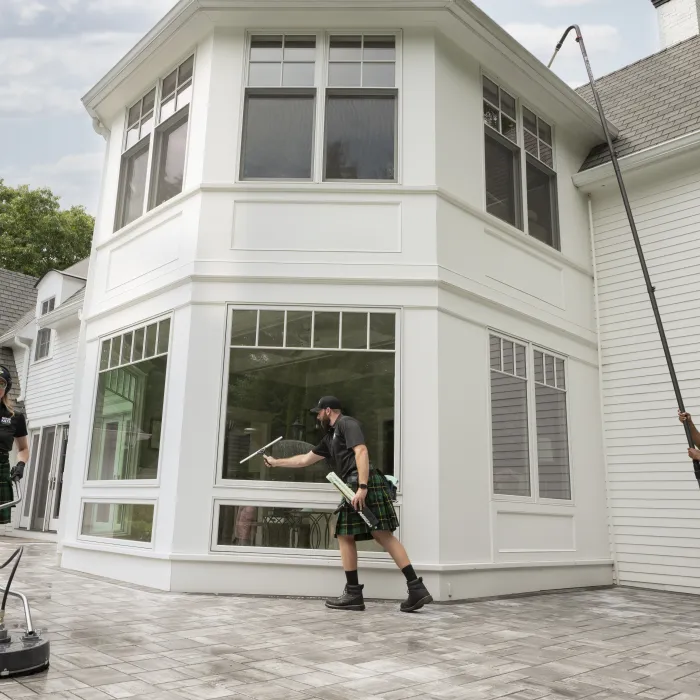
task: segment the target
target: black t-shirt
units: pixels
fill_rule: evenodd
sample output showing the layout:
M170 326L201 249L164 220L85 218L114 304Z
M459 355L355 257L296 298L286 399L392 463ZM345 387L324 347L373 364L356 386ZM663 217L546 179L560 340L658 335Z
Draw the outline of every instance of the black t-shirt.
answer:
M335 424L323 438L319 445L313 448L313 453L333 462L340 478L344 479L357 468L355 454L353 448L365 444L365 440L360 423L352 417L341 415Z
M3 456L7 457L12 449L15 438L27 437L27 431L25 418L23 414L15 412L13 416L3 403L0 401L0 460Z

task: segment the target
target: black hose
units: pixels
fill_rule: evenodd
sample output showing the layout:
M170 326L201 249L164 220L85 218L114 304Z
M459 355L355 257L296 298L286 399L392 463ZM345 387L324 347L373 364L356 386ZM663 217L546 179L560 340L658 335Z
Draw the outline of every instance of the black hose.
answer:
M656 299L655 288L652 284L631 206L615 149L612 140L601 99L598 91L581 31L578 25L572 25L565 32L561 40L557 45L553 56L548 66L550 68L570 32L575 31L578 43L583 57L593 95L599 115L610 154L611 160L634 241L661 342L680 413L685 413L685 407L662 320ZM695 448L689 423L686 419L684 426L689 448ZM700 487L700 461L693 460L694 473Z
M7 600L11 586L13 580L19 564L21 560L23 552L23 547L19 547L0 568L0 569L5 568L16 556L17 559L8 580L0 607L0 612L5 612Z

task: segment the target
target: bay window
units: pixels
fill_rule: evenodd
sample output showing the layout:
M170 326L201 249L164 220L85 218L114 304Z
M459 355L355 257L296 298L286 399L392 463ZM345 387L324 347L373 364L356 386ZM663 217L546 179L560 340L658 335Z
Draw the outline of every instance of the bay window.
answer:
M193 55L170 73L128 110L121 167L117 210L115 220L115 230L122 228L142 216L145 212L163 203L180 193L183 187L189 115L189 105L192 97L194 60Z

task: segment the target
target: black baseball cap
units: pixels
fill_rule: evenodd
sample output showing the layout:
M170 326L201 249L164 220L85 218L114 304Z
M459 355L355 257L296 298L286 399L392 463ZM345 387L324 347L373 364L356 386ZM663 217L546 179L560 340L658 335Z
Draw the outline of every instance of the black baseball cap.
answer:
M6 385L5 390L8 394L12 387L12 379L11 374L7 368L3 366L0 366L0 379L5 380Z
M316 407L312 408L310 412L316 414L326 409L341 410L341 403L339 399L333 396L325 396L320 399Z

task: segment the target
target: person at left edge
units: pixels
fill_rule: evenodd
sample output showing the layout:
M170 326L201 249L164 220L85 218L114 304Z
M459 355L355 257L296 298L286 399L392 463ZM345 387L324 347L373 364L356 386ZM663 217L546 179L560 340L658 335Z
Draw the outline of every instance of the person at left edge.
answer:
M12 379L9 371L5 366L0 366L0 504L8 503L14 500L12 481L22 479L26 462L29 457L29 452L26 423L24 415L14 410L10 394L12 387ZM2 509L0 513L0 525L11 523L11 509ZM14 446L18 450L18 460L14 468L10 468L9 456Z

